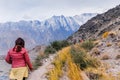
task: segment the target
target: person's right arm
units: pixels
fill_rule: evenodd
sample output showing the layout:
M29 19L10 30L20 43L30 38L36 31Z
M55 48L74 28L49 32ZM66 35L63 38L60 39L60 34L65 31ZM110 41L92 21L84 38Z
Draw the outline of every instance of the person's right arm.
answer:
M10 53L8 52L6 57L5 58L6 62L10 64L12 63L12 61L10 57Z

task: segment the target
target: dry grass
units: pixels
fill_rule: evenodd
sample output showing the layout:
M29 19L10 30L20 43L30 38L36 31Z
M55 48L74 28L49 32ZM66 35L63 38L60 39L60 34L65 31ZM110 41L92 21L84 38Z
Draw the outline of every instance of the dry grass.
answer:
M53 63L55 67L55 68L48 73L48 77L49 75L48 80L59 80L59 79L63 74L63 69L62 71L63 67L65 67L65 64L67 68L66 72L67 70L68 76L70 79L71 80L83 80L80 73L81 70L80 69L75 63L73 63L70 53L70 47L66 47L68 48L65 48L58 52L58 55Z

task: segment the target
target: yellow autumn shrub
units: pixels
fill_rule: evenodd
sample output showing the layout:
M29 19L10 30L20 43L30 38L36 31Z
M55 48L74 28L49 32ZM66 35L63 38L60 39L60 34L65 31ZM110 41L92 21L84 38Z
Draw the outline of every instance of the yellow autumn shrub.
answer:
M48 75L49 73L49 75L48 79L51 80L59 80L59 78L63 75L63 71L62 69L66 64L67 70L65 71L67 71L69 79L72 80L83 80L80 74L80 69L72 60L70 53L70 47L67 47L58 52L58 54L56 58L53 63L55 67L53 70L49 71Z
M109 34L109 32L105 32L104 34L103 32L102 38L107 38Z

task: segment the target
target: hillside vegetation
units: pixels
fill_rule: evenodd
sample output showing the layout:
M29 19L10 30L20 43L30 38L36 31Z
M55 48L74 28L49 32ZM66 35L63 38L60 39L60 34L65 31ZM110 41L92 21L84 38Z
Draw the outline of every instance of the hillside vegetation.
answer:
M100 61L100 59L95 58L89 54L88 47L92 47L90 46L94 44L95 43L86 41L84 42L79 44L73 45L69 47L64 48L58 52L56 58L55 56L55 60L51 63L55 66L47 73L48 77L48 80L64 80L62 79L69 80L88 80L86 79L95 80L115 80L114 77L107 73L106 73L105 69L106 71L106 65L101 62L103 61ZM85 74L85 76L83 76L83 71ZM81 46L85 45L84 46L84 47Z
M58 52L56 57L53 63L54 64L54 68L50 71L48 73L48 79L51 80L62 80L61 78L63 77L64 79L63 75L66 75L67 77L67 79L65 80L87 80L82 76L82 72L84 72L88 78L88 79L93 80L119 80L120 78L119 71L116 71L120 68L118 63L120 59L120 55L118 54L120 49L120 41L119 34L119 30L115 30L117 31L112 31L106 32L102 34L101 39L92 41L93 40L87 40L81 43L78 43L69 47L64 48Z
M112 31L106 32L102 34L101 38L94 40L86 40L80 43L73 44L67 47L62 47L54 53L56 55L51 63L52 67L52 68L49 69L46 74L47 80L83 80L119 80L120 78L119 71L120 67L117 66L119 66L120 54L119 56L120 44L119 32L118 28L116 31ZM54 48L58 47L59 46L54 46ZM52 54L50 53L50 55L54 55Z
M45 74L46 76L46 80L120 80L120 5L116 7L112 9L111 9L106 12L102 14L100 14L93 18L83 25L82 25L78 31L67 39L67 41L57 41L52 43L47 47L46 48L44 52L44 55L47 55L48 61L46 59L46 63L49 62L51 67L48 69L47 70ZM49 56L53 56L51 55L55 55L53 59L51 61L49 57ZM41 65L44 66L44 65L45 64Z

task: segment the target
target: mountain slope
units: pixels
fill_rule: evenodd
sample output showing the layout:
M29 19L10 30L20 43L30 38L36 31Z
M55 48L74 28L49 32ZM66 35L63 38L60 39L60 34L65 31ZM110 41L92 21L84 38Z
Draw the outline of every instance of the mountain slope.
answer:
M70 36L67 40L71 42L77 41L77 42L82 39L86 40L90 39L95 40L96 45L93 49L88 52L91 56L96 57L96 58L101 60L104 65L105 70L104 68L103 72L104 70L107 74L111 74L109 76L109 78L112 77L111 79L113 80L120 80L119 74L120 66L119 61L120 63L120 53L119 55L120 51L120 5L119 5L114 8L113 8L102 14L100 14L96 16L89 20L79 28L79 30L75 32L72 36ZM110 80L110 79L104 79L106 78L102 79L103 80ZM90 46L89 43L88 46Z
M78 31L73 34L73 35L68 38L68 40L72 41L76 39L77 41L81 39L96 38L100 36L102 36L100 35L107 31L114 30L112 29L120 28L120 5L116 6L115 8L111 9L106 12L102 14L99 14L86 22L86 23L81 26Z
M0 54L3 53L3 54L7 52L6 50L11 47L14 46L14 42L16 39L16 38L20 37L24 38L24 39L26 43L26 48L29 49L34 48L35 46L44 44L45 45L55 40L61 40L65 39L70 35L79 29L79 26L87 21L87 20L96 15L96 14L87 13L87 14L78 15L71 17L66 17L62 15L60 16L54 16L44 21L35 20L33 21L27 21L11 22L1 23L0 26Z

